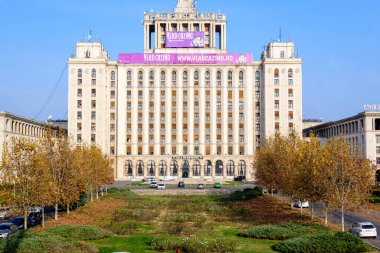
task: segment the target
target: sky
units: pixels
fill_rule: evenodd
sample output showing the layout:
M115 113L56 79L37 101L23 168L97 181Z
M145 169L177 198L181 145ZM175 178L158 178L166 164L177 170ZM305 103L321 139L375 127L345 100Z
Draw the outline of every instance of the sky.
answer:
M252 53L255 59L259 59L264 45L278 38L280 26L285 40L293 40L303 61L303 117L307 119L314 118L326 121L335 120L354 115L364 110L364 104L380 104L380 12L380 0L315 0L198 0L198 11L223 11L227 16L228 21L227 36L227 47L229 52ZM143 27L141 23L144 11L168 11L174 8L177 0L0 0L0 50L2 58L0 62L0 111L8 111L19 115L44 121L51 115L55 120L67 117L67 61L74 49L77 41L83 40L91 29L94 37L102 41L112 60L116 60L119 52L143 52Z

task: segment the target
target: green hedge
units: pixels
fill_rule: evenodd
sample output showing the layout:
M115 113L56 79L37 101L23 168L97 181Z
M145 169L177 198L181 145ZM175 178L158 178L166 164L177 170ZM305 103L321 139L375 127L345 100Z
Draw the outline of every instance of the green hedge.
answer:
M253 228L243 231L238 234L241 237L245 237L259 239L280 240L284 240L304 235L329 234L333 233L327 228L321 225L311 224L282 223L278 225L266 225Z
M274 250L285 253L346 253L365 252L370 250L368 246L360 239L352 234L339 232L334 235L327 235L305 236L293 238L276 244L272 246Z
M54 235L58 235L63 237L72 239L77 240L94 240L112 236L112 233L106 230L93 226L87 226L67 225L63 225L59 226L51 227L47 229L47 233L49 233Z
M231 200L236 201L247 200L256 198L263 195L262 189L258 188L260 187L257 187L253 188L249 188L242 190L236 191L230 194L228 198Z
M81 241L78 241L62 237L62 236L52 234L44 232L40 232L38 233L30 230L28 231L22 231L18 232L15 236L8 240L1 240L0 245L0 252L3 253L66 253L99 253L98 249L93 245L89 243Z
M236 242L224 238L220 238L211 240L193 236L189 237L184 237L182 238L178 237L158 236L153 239L151 243L152 250L159 251L159 252L174 251L180 248L183 253L236 253Z

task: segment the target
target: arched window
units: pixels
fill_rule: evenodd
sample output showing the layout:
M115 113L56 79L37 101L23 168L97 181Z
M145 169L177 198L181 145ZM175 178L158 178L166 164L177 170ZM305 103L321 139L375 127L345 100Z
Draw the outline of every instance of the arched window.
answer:
M289 78L293 78L293 71L294 70L290 69L288 71L288 76Z
M82 69L78 69L78 78L82 78L83 74Z
M223 176L223 162L220 160L219 159L216 163L215 168L215 175L218 176Z
M274 76L275 78L279 78L279 69L275 69L274 72Z
M144 174L144 165L143 160L142 162L141 160L137 162L137 175L139 176L143 176Z
M173 71L172 74L172 81L176 81L177 79L177 75L175 71Z
M143 80L143 73L144 72L140 71L138 73L138 80Z
M200 176L201 170L201 165L199 161L197 160L195 160L193 164L192 171L193 172L193 176L198 177L196 176Z
M151 82L152 81L154 80L154 72L152 69L149 74L149 78Z
M127 80L130 81L131 81L132 77L132 75L131 71L128 71L127 74Z
M209 81L210 79L210 72L208 71L206 71L205 75L205 79Z
M174 160L173 160L170 167L170 172L171 176L178 176L178 162Z
M229 160L227 164L227 176L234 176L235 172L234 174L234 166L235 168L234 163L232 160Z
M199 78L199 73L200 72L196 71L194 73L194 80L197 80L198 82Z
M161 160L159 164L159 175L161 176L165 176L166 174L167 166L166 161Z
M204 175L207 176L211 176L212 166L212 162L210 160L206 160L204 167Z
M283 59L285 58L285 53L286 52L282 51L280 53L280 58Z
M125 176L133 176L133 166L132 161L128 160L127 162L126 160L125 169Z
M164 71L162 71L161 74L161 80L165 81L164 80L166 79L166 75Z
M183 73L183 80L186 81L188 80L188 73L189 72L185 71Z
M216 76L217 80L221 80L221 72L219 71L217 71L217 75Z
M239 87L244 87L244 75L243 71L240 71L239 74Z
M238 171L239 176L246 176L246 162L244 160L241 160L240 162L239 160Z
M233 75L232 71L229 71L228 74L228 80L231 81L232 81L233 77Z
M255 75L255 79L258 80L260 80L260 71L256 71Z
M155 162L150 160L148 163L148 170L149 176L155 176Z
M91 76L92 78L96 78L96 69L92 69Z

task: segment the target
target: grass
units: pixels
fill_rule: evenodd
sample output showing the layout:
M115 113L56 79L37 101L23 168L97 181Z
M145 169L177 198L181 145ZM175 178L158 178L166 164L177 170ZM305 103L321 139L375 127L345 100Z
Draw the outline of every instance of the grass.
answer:
M290 220L296 222L303 222L306 218L294 210L290 210L288 205L268 196L261 196L254 194L249 190L237 192L234 198L226 196L139 196L128 190L111 189L108 196L60 218L59 222L49 221L47 225L51 227L38 233L44 242L48 241L57 242L57 236L62 240L50 251L26 251L13 253L58 252L63 244L69 253L93 252L97 248L100 253L127 252L136 253L143 252L154 253L151 245L153 238L170 236L174 238L199 238L211 241L220 240L221 244L228 241L233 242L235 249L230 253L267 252L274 252L271 247L280 241L275 240L257 239L238 237L238 232L263 224L279 224ZM72 231L73 226L55 227L63 224L78 225L79 231ZM84 225L90 225L102 228L95 233L88 232L95 227L87 227ZM86 249L81 251L70 251L73 245ZM100 238L94 238L94 234L101 234ZM19 242L23 242L24 238L20 238ZM218 248L217 252L224 252ZM189 251L193 253L203 251ZM41 245L40 241L35 245ZM2 251L7 253L12 251Z

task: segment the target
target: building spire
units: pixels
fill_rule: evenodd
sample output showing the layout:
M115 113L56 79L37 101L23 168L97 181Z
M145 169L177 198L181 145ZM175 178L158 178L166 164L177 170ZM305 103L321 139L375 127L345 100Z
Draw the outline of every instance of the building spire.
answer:
M196 9L195 6L196 1L192 0L177 0L177 5L175 9L175 12L186 13L195 12Z

